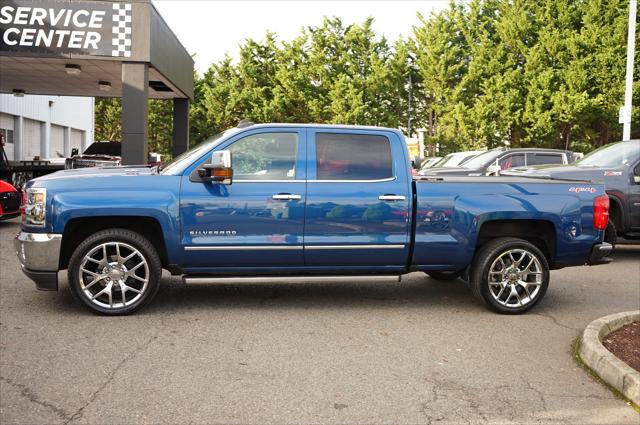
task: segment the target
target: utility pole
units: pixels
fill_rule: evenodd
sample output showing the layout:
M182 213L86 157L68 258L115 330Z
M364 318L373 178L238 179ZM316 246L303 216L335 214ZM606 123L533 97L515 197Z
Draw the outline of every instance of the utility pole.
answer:
M408 100L407 129L408 137L411 137L411 133L412 131L411 126L412 122L411 118L412 110L412 73L410 69L409 74Z
M636 17L637 9L637 0L630 0L628 30L627 53L626 71L625 94L624 106L620 110L619 122L623 124L623 140L630 140L631 136L632 99L633 78L634 64L635 42Z

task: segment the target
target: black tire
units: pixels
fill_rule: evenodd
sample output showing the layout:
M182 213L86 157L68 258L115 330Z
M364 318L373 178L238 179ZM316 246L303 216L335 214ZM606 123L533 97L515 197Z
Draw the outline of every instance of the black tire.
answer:
M432 278L436 280L445 281L449 281L454 280L458 278L463 274L464 270L462 271L455 271L457 272L449 271L434 271L424 272Z
M486 243L477 253L471 268L469 279L473 294L493 311L503 314L521 314L531 309L545 296L549 283L549 265L545 256L534 244L522 239L506 237L492 240ZM515 249L517 258L518 251L525 251L529 255L521 257L523 262L535 257L538 263L532 263L541 281L537 290L533 289L532 298L526 296L525 287L516 283L515 276L513 288L517 293L512 296L510 292L506 294L507 298L500 303L494 296L502 294L499 290L501 284L496 282L493 286L489 284L489 272L492 266L496 267L498 258ZM507 305L512 298L519 301L521 305L511 306ZM518 270L518 264L510 263L509 267L515 265ZM505 257L506 262L509 263L509 259ZM526 302L523 305L522 296ZM507 267L506 271L511 270Z
M604 234L604 242L610 243L613 247L612 254L615 249L615 247L617 239L617 230L613 221L609 220L606 228Z
M76 249L70 259L68 270L68 281L72 295L86 307L95 313L106 315L126 315L135 312L151 301L158 292L162 269L161 262L156 250L152 244L143 236L131 230L116 228L100 231L86 238ZM133 247L139 253L131 261L146 262L143 272L147 282L136 287L136 280L131 277L125 277L123 281L128 285L126 290L116 289L125 300L122 307L103 307L90 300L86 293L92 285L91 281L83 288L81 281L85 277L92 277L85 272L81 272L80 268L86 256L98 247L104 244L117 244L119 248L128 253L134 252L127 247ZM100 289L104 289L106 285L104 280L96 284L96 293ZM139 295L133 295L131 304L127 304L126 298L129 291ZM115 262L114 255L108 255L105 261L111 265L110 258ZM99 301L103 296L110 295L106 293L102 296L95 297ZM113 298L114 291L107 291L111 293L109 300ZM134 274L139 273L134 270L128 272ZM102 272L101 277L109 274ZM97 269L104 265L95 265ZM129 262L121 262L125 265ZM97 274L100 270L94 270ZM134 289L141 292L133 292ZM111 277L107 278L111 282ZM110 250L115 248L106 248ZM118 304L122 304L121 300Z

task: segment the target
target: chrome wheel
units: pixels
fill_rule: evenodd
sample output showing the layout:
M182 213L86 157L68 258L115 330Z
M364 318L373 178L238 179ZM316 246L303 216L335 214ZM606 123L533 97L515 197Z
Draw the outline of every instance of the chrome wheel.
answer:
M87 253L82 259L78 273L81 292L90 302L103 308L116 309L127 307L137 302L143 295L149 283L149 267L147 261L140 251L128 244L121 242L107 242L96 246Z
M489 292L495 301L504 306L511 308L524 306L535 300L539 293L543 282L543 268L538 258L532 253L524 249L512 249L503 253L496 258L491 265L488 276Z

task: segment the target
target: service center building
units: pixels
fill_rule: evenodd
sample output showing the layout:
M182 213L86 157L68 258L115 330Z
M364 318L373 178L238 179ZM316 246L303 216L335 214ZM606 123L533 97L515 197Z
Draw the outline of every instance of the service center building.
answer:
M20 96L27 94L63 96L104 97L122 97L123 160L124 164L140 164L147 161L147 98L173 101L173 154L181 153L188 147L188 104L193 95L193 60L167 25L149 0L121 1L79 1L3 0L0 7L0 92Z

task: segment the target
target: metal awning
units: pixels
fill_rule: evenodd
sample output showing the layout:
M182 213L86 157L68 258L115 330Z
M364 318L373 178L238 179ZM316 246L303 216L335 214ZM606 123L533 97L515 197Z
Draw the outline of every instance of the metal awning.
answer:
M123 163L144 163L146 159L147 110L146 99L172 99L174 103L174 154L184 151L188 144L188 101L193 98L194 61L149 0L113 1L68 0L64 1L30 0L5 0L0 7L0 92L66 96L123 97Z

